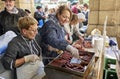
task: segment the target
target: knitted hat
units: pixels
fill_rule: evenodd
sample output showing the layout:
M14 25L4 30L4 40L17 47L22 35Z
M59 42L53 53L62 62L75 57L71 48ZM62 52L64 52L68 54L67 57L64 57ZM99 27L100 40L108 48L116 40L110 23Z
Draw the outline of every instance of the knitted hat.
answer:
M77 14L79 19L81 19L86 20L85 15L83 13L79 13Z

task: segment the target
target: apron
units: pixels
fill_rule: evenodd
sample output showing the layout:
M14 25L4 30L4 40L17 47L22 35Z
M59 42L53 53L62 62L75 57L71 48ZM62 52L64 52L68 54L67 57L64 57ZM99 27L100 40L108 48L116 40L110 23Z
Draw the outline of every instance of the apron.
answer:
M17 79L42 79L45 75L44 69L44 65L42 61L38 60L34 62L32 62L26 63L20 67L18 68L17 69Z

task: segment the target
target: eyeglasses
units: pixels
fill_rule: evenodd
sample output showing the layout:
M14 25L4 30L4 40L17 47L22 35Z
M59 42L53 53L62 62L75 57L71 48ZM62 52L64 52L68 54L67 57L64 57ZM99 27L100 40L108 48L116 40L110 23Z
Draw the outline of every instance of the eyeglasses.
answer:
M34 33L39 31L37 30L39 29L28 29L28 31L34 32Z

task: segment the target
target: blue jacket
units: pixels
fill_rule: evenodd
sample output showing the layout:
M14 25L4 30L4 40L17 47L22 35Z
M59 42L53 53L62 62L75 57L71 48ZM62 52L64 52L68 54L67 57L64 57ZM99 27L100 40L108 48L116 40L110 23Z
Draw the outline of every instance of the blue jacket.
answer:
M65 40L65 34L66 34L64 29L63 26L60 25L59 22L55 16L51 18L43 25L43 26L41 30L40 34L42 38L42 42L43 42L47 45L49 45L55 48L62 50L66 50L66 46L70 44Z

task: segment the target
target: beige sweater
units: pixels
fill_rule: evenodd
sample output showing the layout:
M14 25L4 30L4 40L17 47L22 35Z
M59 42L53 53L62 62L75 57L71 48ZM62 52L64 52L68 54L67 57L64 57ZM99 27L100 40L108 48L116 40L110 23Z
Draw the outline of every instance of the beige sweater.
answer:
M79 31L80 27L79 29L79 23L75 25L71 25L71 27L69 24L65 24L64 27L65 31L68 33L70 37L69 36L71 42L72 40L73 42L72 35L74 34L79 37L79 36L83 36L82 35Z

